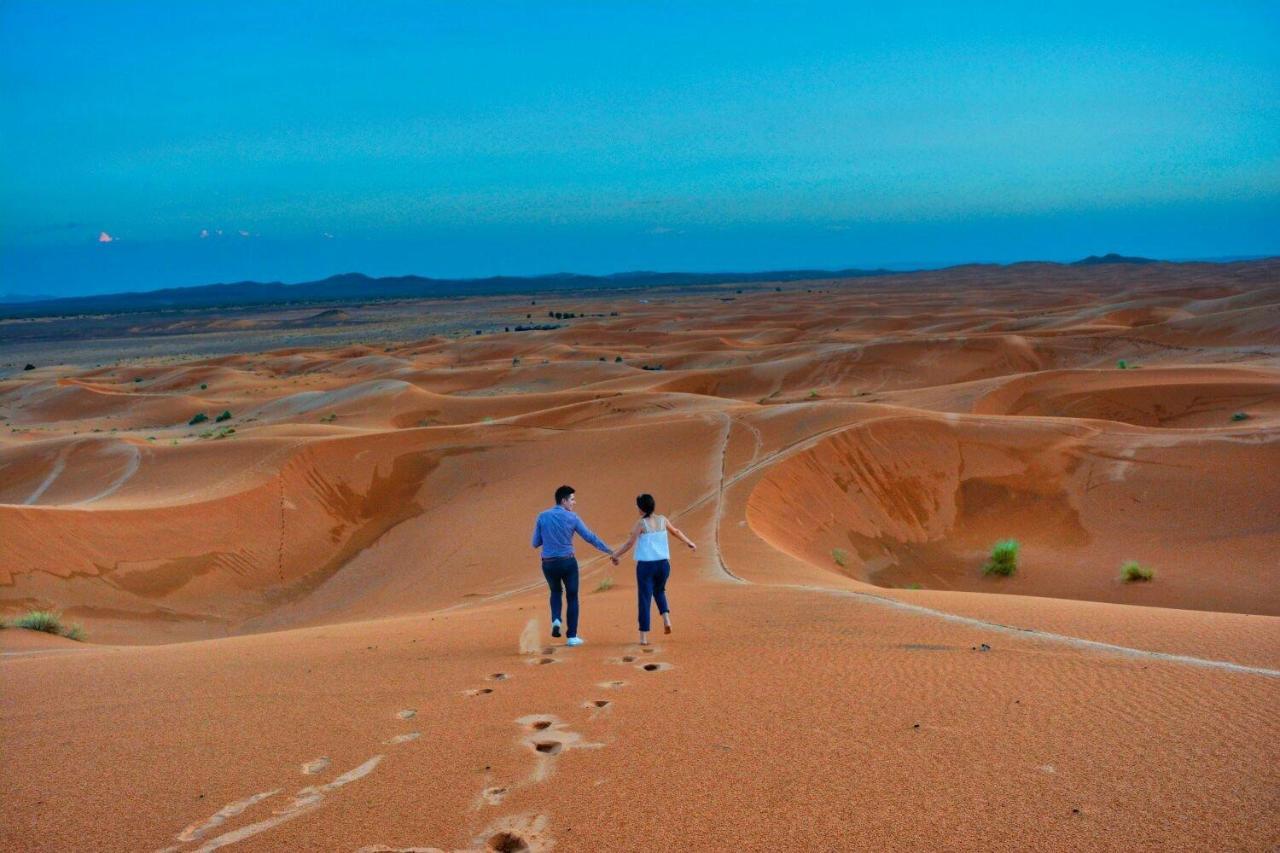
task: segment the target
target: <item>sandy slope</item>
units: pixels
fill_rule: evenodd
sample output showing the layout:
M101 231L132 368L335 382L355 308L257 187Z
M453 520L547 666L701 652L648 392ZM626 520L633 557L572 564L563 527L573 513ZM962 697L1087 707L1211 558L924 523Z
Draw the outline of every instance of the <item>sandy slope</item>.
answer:
M91 645L10 629L0 631L5 776L0 784L0 840L6 849L374 849L425 848L688 849L1272 849L1280 840L1276 702L1280 689L1280 360L1278 265L1067 269L1034 265L685 297L577 299L561 307L597 315L553 331L435 338L397 346L249 353L196 362L35 371L0 383L0 604L8 614L48 606L85 625ZM586 647L521 656L516 639L531 617L546 621L544 592L527 539L531 520L561 481L577 485L581 512L609 543L621 542L644 489L702 545L675 558L676 633L648 652L635 648L631 571L582 548ZM1019 538L1022 564L1014 578L985 578L979 569L993 541ZM1119 582L1126 558L1155 568L1152 584ZM524 306L476 300L473 310L522 321Z

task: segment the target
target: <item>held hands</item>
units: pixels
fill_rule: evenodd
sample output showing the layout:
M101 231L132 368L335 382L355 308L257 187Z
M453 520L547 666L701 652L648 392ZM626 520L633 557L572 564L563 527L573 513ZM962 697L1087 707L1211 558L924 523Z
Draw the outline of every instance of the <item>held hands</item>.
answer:
M688 542L688 546L692 551L696 551L698 549L697 548L696 544L692 542Z
M614 566L618 566L620 562L619 557L614 553L609 554L609 558Z

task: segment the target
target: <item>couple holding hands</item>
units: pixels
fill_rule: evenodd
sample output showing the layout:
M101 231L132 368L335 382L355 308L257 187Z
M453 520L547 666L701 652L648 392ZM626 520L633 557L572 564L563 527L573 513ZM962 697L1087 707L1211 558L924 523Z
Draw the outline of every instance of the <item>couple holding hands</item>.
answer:
M642 494L635 499L641 516L633 527L627 542L615 551L589 530L575 512L576 498L574 489L564 484L555 491L555 506L537 515L531 546L542 549L542 571L549 587L553 637L560 637L562 596L567 599L567 646L581 646L584 641L578 634L579 603L578 599L579 571L573 548L573 536L576 532L584 540L609 555L615 566L619 564L619 558L635 544L637 564L638 619L641 645L648 645L651 603L655 598L664 623L664 633L671 634L671 622L665 587L670 574L668 532L696 551L696 545L662 515L655 516L656 502L650 494Z

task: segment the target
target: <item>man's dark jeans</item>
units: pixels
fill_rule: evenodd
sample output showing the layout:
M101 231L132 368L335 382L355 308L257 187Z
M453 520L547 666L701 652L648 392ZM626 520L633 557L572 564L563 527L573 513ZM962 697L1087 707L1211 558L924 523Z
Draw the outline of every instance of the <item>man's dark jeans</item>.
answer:
M561 618L562 590L567 599L567 637L572 638L577 636L579 612L578 592L579 588L579 567L575 557L543 559L542 564L543 573L550 590L550 608L553 622Z

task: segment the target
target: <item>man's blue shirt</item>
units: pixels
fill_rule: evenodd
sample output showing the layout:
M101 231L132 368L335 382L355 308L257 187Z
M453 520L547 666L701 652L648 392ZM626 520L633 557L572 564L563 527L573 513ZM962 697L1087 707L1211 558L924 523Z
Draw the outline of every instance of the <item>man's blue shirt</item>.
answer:
M605 553L611 553L612 549L586 527L577 514L558 505L540 513L536 521L531 543L533 547L542 547L542 559L548 559L574 556L574 552L572 539L575 532L586 541Z

